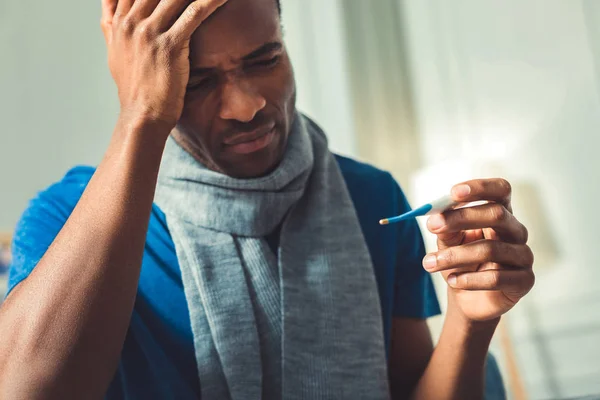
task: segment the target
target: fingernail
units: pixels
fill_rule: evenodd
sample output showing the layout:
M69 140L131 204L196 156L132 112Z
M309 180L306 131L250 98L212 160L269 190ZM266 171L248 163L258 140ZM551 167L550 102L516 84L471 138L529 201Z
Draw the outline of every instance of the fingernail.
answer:
M454 196L457 198L463 198L468 197L471 192L471 187L465 184L463 184L455 187L454 187L452 191Z
M439 214L437 214L429 218L428 225L430 230L435 231L436 231L444 227L445 223L445 219L443 215Z
M436 255L427 255L423 260L423 265L426 270L431 270L436 268L437 264L437 259Z
M450 275L447 280L448 284L452 287L456 286L457 280L457 276L455 275Z

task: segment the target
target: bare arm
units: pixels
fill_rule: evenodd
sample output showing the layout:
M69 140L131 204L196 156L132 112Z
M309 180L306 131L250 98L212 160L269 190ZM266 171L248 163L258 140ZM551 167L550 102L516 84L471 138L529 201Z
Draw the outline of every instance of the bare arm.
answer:
M425 319L394 318L392 324L392 329L389 365L390 386L393 399L406 399L410 397L421 377L426 369L434 349L429 328Z
M448 315L439 341L434 350L426 321L411 321L399 319L394 322L394 335L392 339L392 351L390 359L390 379L393 399L476 399L483 398L484 388L485 364L489 346L496 324L495 322L478 325L467 325L462 319L452 315Z
M114 373L129 322L136 293L143 249L163 143L159 135L160 127L141 124L128 127L123 122L117 129L107 154L71 216L43 258L28 278L16 287L0 310L0 398L73 398L77 394L88 393L101 397ZM148 134L155 134L156 140L147 140Z
M201 0L190 3L186 0L163 0L158 8L155 0L119 0L103 0L103 28L107 41L111 71L118 87L122 111L106 154L72 214L48 250L29 277L15 288L0 309L0 398L15 399L63 399L102 398L115 372L131 315L137 288L145 239L160 162L166 140L181 113L189 71L189 40L193 31L225 0Z

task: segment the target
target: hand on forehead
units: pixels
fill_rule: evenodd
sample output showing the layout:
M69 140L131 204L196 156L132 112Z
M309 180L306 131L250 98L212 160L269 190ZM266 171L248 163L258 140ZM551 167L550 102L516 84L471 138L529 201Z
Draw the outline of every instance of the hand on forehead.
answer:
M276 0L230 0L202 24L192 37L192 61L196 64L203 64L211 62L201 58L221 55L227 53L233 56L242 57L252 51L268 42L281 40L280 19Z

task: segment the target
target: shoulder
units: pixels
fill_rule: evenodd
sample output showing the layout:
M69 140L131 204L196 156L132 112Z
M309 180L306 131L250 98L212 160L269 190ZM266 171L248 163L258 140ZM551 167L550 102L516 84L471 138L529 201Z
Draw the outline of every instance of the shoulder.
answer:
M95 170L93 167L81 166L73 168L66 173L63 178L41 191L30 201L21 218L16 228L15 235L17 240L21 232L33 221L41 218L45 221L50 222L55 219L57 220L64 219L69 216L85 189Z
M416 230L409 224L397 224L392 226L382 227L378 223L381 219L401 214L410 210L410 206L398 184L390 173L379 169L371 165L348 158L335 155L351 198L370 253L376 267L377 273L382 276L391 273L391 266L395 265L401 243L413 242L420 239L420 231Z
M91 167L79 166L68 171L63 178L38 193L29 203L18 222L13 235L13 242L11 247L12 257L9 279L9 291L29 274L43 255L63 226L75 207L93 174L95 169Z
M41 191L30 201L29 208L34 205L50 201L55 206L71 204L73 201L77 202L95 172L95 168L90 166L76 166L68 171L61 179L55 182L45 189Z
M29 232L30 224L37 221L42 222L46 225L50 225L61 220L66 220L79 200L94 172L95 168L87 166L78 166L71 169L59 180L38 193L30 200L17 225L15 232L15 240L18 241L24 233Z
M405 196L399 185L390 173L380 169L372 165L339 155L335 155L338 164L358 213L360 218L365 208L374 210L382 218L410 209Z
M394 190L397 184L391 174L372 165L361 162L354 159L342 156L336 154L335 157L346 183L349 187L359 186L363 189L368 188L376 192L384 192L388 190Z
M367 184L372 183L380 183L393 180L390 173L382 170L372 165L358 161L357 160L336 154L335 157L342 172L345 179L353 183L358 182Z

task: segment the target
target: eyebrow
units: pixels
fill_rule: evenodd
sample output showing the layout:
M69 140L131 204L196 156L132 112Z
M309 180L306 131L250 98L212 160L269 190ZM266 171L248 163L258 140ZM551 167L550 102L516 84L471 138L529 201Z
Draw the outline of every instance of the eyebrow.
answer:
M265 44L258 49L243 57L242 60L249 61L260 57L273 52L281 50L283 46L280 42L270 42Z
M256 50L253 51L247 55L241 58L244 61L250 61L261 57L276 51L282 50L283 46L280 42L270 42L265 44ZM212 66L207 68L192 68L189 74L194 76L201 75L209 74L215 70Z

